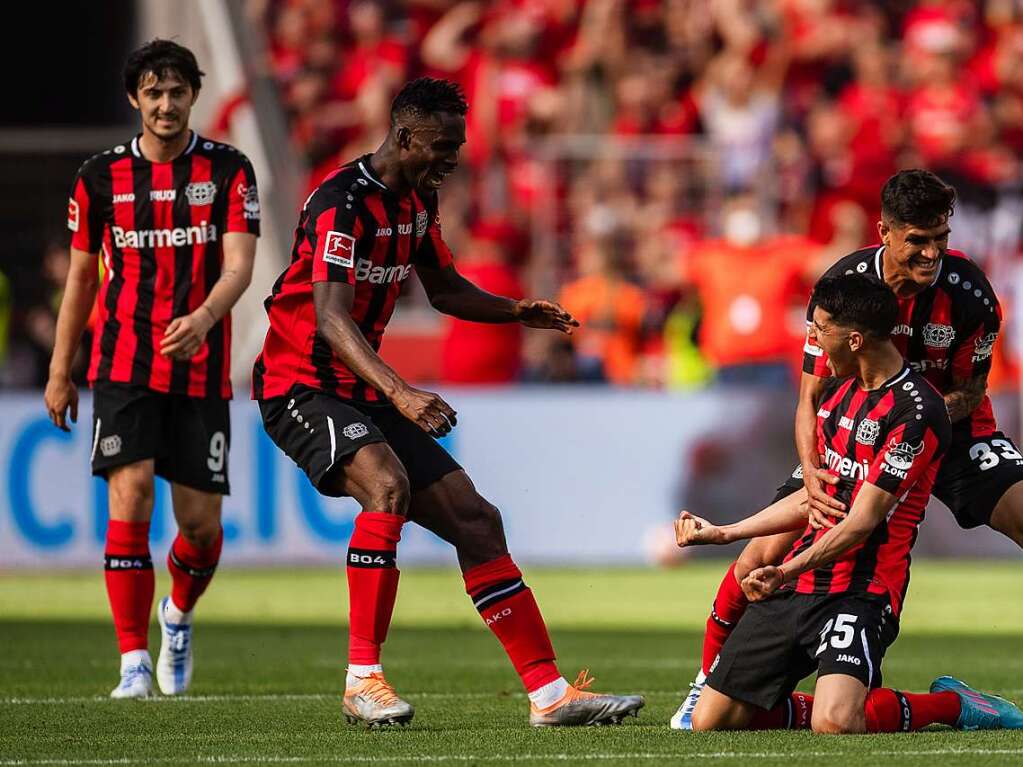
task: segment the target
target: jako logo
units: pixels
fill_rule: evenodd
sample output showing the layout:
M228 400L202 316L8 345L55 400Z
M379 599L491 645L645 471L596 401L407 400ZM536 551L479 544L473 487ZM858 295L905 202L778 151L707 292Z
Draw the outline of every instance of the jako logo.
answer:
M373 284L389 284L398 281L403 281L409 277L413 265L382 267L384 266L373 266L371 261L361 258L357 260L355 275L358 281L367 281Z
M490 626L504 618L509 617L512 613L512 609L510 608L505 608L499 612L491 616L486 618L486 624Z
M188 245L201 244L217 240L217 226L201 221L198 226L178 227L171 229L147 230L126 230L118 226L112 226L110 230L113 236L115 246L119 248L133 248L176 247Z

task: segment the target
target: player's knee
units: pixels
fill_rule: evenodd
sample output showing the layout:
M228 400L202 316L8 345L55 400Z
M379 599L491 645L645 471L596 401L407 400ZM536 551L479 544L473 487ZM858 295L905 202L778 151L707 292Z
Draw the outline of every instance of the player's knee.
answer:
M181 535L190 543L200 548L208 548L215 543L220 534L221 526L219 517L180 520L178 524Z
M383 472L375 479L372 497L372 503L373 509L395 514L406 515L411 495L409 481L407 475L403 469L398 468Z
M495 558L506 553L506 545L501 514L497 508L479 495L475 495L464 503L458 514L458 524L461 541L460 550L473 553L479 556Z
M825 704L819 707L815 700L811 723L812 732L823 734L863 734L866 730L865 719L862 711L857 712L844 705L829 705Z
M710 731L719 729L721 723L719 717L713 715L707 707L702 707L698 704L693 712L692 717L692 727L694 731Z
M135 478L119 477L117 481L111 482L109 489L110 508L112 517L128 521L143 521L149 518L152 509L154 498L154 489L152 481L136 480Z

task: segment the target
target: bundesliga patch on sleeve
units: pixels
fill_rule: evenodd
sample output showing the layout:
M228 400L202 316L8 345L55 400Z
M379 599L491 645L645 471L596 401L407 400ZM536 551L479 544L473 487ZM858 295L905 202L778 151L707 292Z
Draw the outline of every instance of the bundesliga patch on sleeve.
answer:
M354 253L356 240L353 236L340 232L331 230L326 233L322 259L326 262L333 265L350 268L354 266Z
M73 232L78 232L79 228L79 204L73 199L69 199L68 208L68 229Z

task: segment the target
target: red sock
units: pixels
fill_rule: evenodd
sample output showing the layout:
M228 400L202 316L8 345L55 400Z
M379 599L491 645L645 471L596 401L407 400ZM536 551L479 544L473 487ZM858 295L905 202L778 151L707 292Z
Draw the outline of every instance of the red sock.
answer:
M109 519L107 530L105 553L105 580L121 654L134 650L148 649L148 625L154 594L155 580L149 548L150 522L133 523Z
M885 732L914 731L935 723L954 725L959 718L961 705L958 695L953 692L922 694L906 693L886 688L871 690L867 697L865 707L867 732Z
M473 568L463 573L467 592L484 621L501 643L523 683L527 692L531 692L559 678L560 673L555 663L555 655L544 621L531 591L523 582L521 572L507 553L499 558Z
M735 563L732 563L720 585L712 606L712 612L707 621L703 647L702 668L703 674L708 674L723 645L748 606L748 602L735 576Z
M381 512L363 511L355 518L355 528L349 544L347 564L347 576L350 602L348 663L356 665L375 665L380 663L381 646L386 638L396 597L399 575L396 565L396 549L405 520L403 516Z
M786 699L769 711L761 709L757 711L747 729L754 730L783 729L797 730L802 729L809 729L811 725L813 702L813 696L802 692L794 692Z
M192 610L199 598L203 594L212 578L219 560L223 541L223 533L221 529L212 545L205 548L199 548L185 539L179 531L168 554L167 565L172 578L172 587L171 598L175 606L184 613Z

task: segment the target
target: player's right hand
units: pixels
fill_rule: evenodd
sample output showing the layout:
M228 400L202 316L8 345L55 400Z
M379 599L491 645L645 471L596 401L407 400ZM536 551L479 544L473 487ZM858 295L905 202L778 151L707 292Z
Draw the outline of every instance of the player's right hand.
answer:
M410 387L406 387L392 398L392 403L406 418L415 423L428 433L436 437L442 437L449 433L456 424L456 413L439 395Z
M683 510L674 522L676 542L680 548L693 545L716 544L727 543L722 530L706 520Z
M784 583L784 578L781 569L775 566L769 565L752 570L742 581L741 587L748 601L752 603L764 600L780 588Z
M815 529L825 529L833 527L846 515L845 504L827 493L827 485L838 486L840 478L825 468L804 466L803 477L807 495L806 501L809 524Z
M47 383L44 394L44 402L50 419L56 426L64 431L69 432L70 428L67 423L67 412L70 407L70 421L76 424L78 415L78 389L68 376L50 376Z

